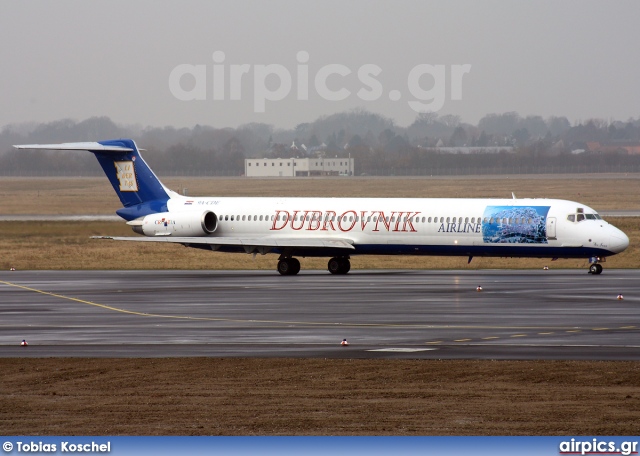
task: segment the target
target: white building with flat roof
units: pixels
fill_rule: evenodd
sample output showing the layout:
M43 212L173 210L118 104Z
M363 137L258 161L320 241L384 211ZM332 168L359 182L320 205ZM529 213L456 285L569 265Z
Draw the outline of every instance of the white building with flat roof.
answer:
M297 177L320 176L354 176L354 158L324 158L307 158L245 159L245 176L250 177Z

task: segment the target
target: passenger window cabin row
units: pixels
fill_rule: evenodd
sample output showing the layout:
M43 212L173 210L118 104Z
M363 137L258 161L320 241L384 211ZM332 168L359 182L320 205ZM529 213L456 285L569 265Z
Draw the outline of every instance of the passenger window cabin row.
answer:
M515 225L533 224L532 218L522 218L466 217L412 217L409 219L406 217L400 217L400 222L423 223L421 224L465 223L504 224ZM314 215L308 214L306 216L302 215L289 215L287 221L298 221L357 222L361 221L361 217L352 215L348 216L340 216L334 215L330 216L318 217ZM263 215L219 215L219 221L261 221L284 221L288 216L282 215L275 216ZM395 216L387 216L383 219L385 223L395 223L399 219ZM378 223L378 216L366 216L366 222ZM568 218L570 221L574 221L571 217L575 218L575 214L571 214ZM586 214L588 218L593 218L593 214Z

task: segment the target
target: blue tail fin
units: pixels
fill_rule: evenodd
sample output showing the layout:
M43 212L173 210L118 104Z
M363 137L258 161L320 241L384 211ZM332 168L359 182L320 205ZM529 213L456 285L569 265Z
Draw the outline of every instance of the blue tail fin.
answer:
M77 150L87 150L95 155L121 201L124 207L115 212L128 221L150 214L169 211L166 206L172 192L166 189L148 166L141 156L134 141L129 138L96 142L24 145L14 146L19 149Z
M134 141L129 139L119 139L117 140L100 141L98 144L109 147L111 146L120 147L127 150L121 152L112 150L103 151L97 150L89 150L95 155L117 194L124 207L115 212L128 221L148 214L167 211L167 202L170 197L166 189L146 163L140 154Z

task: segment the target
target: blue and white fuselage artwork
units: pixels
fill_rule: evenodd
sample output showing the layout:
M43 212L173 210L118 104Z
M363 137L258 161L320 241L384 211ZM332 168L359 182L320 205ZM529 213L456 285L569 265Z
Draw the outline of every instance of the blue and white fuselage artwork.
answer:
M438 255L471 257L588 258L591 264L589 272L596 274L602 273L601 263L607 257L623 251L629 246L629 239L623 232L605 221L590 207L572 201L549 199L485 199L353 198L190 197L180 195L166 188L147 165L132 139L120 139L100 142L15 146L26 149L87 150L95 155L124 206L116 211L141 237L107 237L119 241L169 242L206 250L260 254L274 253L280 255L277 269L283 276L299 273L301 263L294 257L330 257L328 268L332 274L346 274L350 268L349 258L354 255Z

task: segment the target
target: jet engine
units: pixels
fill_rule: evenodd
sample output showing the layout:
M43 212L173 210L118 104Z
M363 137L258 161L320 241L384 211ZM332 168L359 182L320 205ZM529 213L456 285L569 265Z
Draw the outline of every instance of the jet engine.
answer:
M188 237L206 236L213 233L217 229L218 222L216 214L208 210L200 213L196 212L160 213L151 214L126 223L132 227L134 232L148 236L165 236Z

